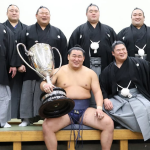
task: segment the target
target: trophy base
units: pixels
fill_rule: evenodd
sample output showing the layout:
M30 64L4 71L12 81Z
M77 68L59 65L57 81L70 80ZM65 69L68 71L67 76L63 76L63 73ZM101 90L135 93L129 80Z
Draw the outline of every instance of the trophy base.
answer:
M64 115L69 113L74 107L75 104L73 100L69 98L68 99L65 95L65 90L64 90L60 88L54 88L52 93L51 94L47 94L43 93L41 96L42 98L40 99L44 102L43 103L39 110L39 115L44 118L55 118L60 117Z

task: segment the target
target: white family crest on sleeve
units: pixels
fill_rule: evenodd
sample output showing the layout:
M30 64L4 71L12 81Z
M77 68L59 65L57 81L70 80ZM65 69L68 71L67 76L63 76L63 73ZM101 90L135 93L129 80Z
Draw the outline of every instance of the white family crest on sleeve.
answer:
M109 38L110 36L110 34L106 34L108 35Z
M60 38L60 35L56 36L59 38Z
M28 34L30 33L26 33L26 36L30 35Z
M4 28L3 32L6 33L6 30Z
M80 40L82 37L82 35L80 35Z

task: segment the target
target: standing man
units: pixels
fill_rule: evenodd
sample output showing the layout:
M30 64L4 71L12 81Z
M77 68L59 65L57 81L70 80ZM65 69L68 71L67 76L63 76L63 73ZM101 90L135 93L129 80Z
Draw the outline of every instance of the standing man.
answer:
M11 93L11 118L18 118L20 117L19 114L20 101L22 85L22 73L18 72L17 72L16 76L12 79L10 83ZM2 24L6 25L14 34L15 40L16 46L18 42L18 40L19 34L22 30L26 28L26 25L22 24L19 20L20 11L18 7L18 6L12 4L8 6L7 10L7 14L8 20Z
M128 58L127 50L124 43L121 41L116 41L112 46L112 54L115 58L115 61L105 68L100 76L100 83L103 95L104 103L104 111L114 120L119 123L123 126L135 132L141 132L145 141L149 139L150 137L150 81L150 63L147 61L139 58L129 57Z
M139 57L145 59L150 62L150 31L150 27L148 27L144 24L145 16L143 10L139 8L135 8L132 12L131 16L131 20L132 24L130 26L123 29L119 32L117 36L118 40L122 41L124 42L126 46L128 51L128 55L134 57Z
M62 58L62 65L66 64L67 62L66 54L67 52L67 41L65 36L60 29L57 28L53 26L49 23L50 21L50 13L49 9L43 6L42 6L37 10L36 15L37 23L34 24L28 27L22 31L20 38L20 43L22 43L26 45L28 51L34 44L39 43L46 43L53 47L55 47L60 51ZM34 117L38 115L38 111L41 104L40 97L40 96L42 92L40 89L40 84L42 79L33 71L27 66L25 64L21 64L23 65L18 69L20 72L24 72L23 85L21 97L20 108L20 117L25 120L19 125L22 126L26 126L30 124L29 119ZM56 51L54 51L55 67L59 67L60 62L59 57L59 56ZM30 64L26 55L24 57L29 64ZM24 51L22 48L22 52L24 53Z
M19 67L20 65L21 64L17 64L17 57L18 55L16 50L15 49L15 45L13 33L9 30L9 28L2 24L0 24L0 127L10 127L12 126L7 123L11 118L11 94L9 84L9 77L14 78L14 77L16 74L16 67Z
M102 70L110 63L112 62L113 58L111 54L111 47L112 43L116 40L116 34L112 28L106 25L102 24L99 20L100 12L99 13L99 8L98 6L94 4L90 4L87 8L86 13L87 18L87 22L81 25L75 29L70 38L69 43L69 49L75 45L78 44L86 51L86 53L84 65L89 68L90 68L96 72L98 76L100 75L101 71ZM93 94L92 95L91 106L96 107L95 102Z
M57 150L57 140L55 134L56 132L65 127L71 124L77 124L82 125L82 124L98 129L102 131L101 136L101 144L102 150L110 150L113 138L113 128L114 130L113 122L109 116L105 114L102 110L103 100L102 93L100 87L98 78L95 72L87 67L83 66L83 62L85 58L85 51L82 49L78 47L72 47L68 52L68 57L69 63L66 65L62 66L58 72L52 77L52 83L59 87L63 88L66 92L66 96L69 98L73 99L75 103L75 107L74 108L70 113L58 118L49 118L45 119L43 125L43 129L44 139L48 150ZM53 85L49 84L44 81L43 81L40 86L43 91L47 93L51 93L52 90L53 92ZM90 91L92 90L95 97L96 105L97 105L97 109L89 107L90 102L89 99L91 96Z

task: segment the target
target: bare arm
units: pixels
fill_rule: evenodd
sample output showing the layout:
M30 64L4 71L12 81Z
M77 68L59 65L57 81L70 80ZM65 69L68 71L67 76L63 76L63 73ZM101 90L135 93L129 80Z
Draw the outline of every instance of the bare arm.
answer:
M97 76L95 72L92 72L92 79L91 88L94 95L97 106L101 106L102 108L103 102L103 98L102 93L100 87L99 81Z
M95 98L95 101L97 105L97 109L95 113L95 116L99 117L98 118L98 119L102 119L104 116L104 114L102 110L103 100L102 92L101 91L99 81L96 73L94 72L92 72L91 76L92 74L92 77L91 88Z
M54 85L56 84L57 80L57 72L51 79L52 84L50 83L45 82L47 81L42 81L40 85L40 89L45 92L47 93L51 93L52 92L54 87L56 87ZM57 71L57 69L53 69L55 70L53 72Z

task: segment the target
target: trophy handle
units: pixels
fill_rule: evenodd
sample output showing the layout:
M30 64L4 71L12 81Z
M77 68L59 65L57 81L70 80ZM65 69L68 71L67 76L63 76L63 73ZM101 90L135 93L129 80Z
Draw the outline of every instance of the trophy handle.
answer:
M28 51L26 48L26 46L22 43L18 43L17 46L17 51L20 57L26 65L38 74L38 75L43 77L43 80L45 80L45 77L37 71L26 62L20 53L19 48L20 44L21 45L24 47L25 53L27 56L33 56L34 54L33 53Z
M60 59L60 63L59 68L52 76L56 74L59 70L62 64L62 57L59 51L56 47L52 47L52 49L54 49L58 52Z

